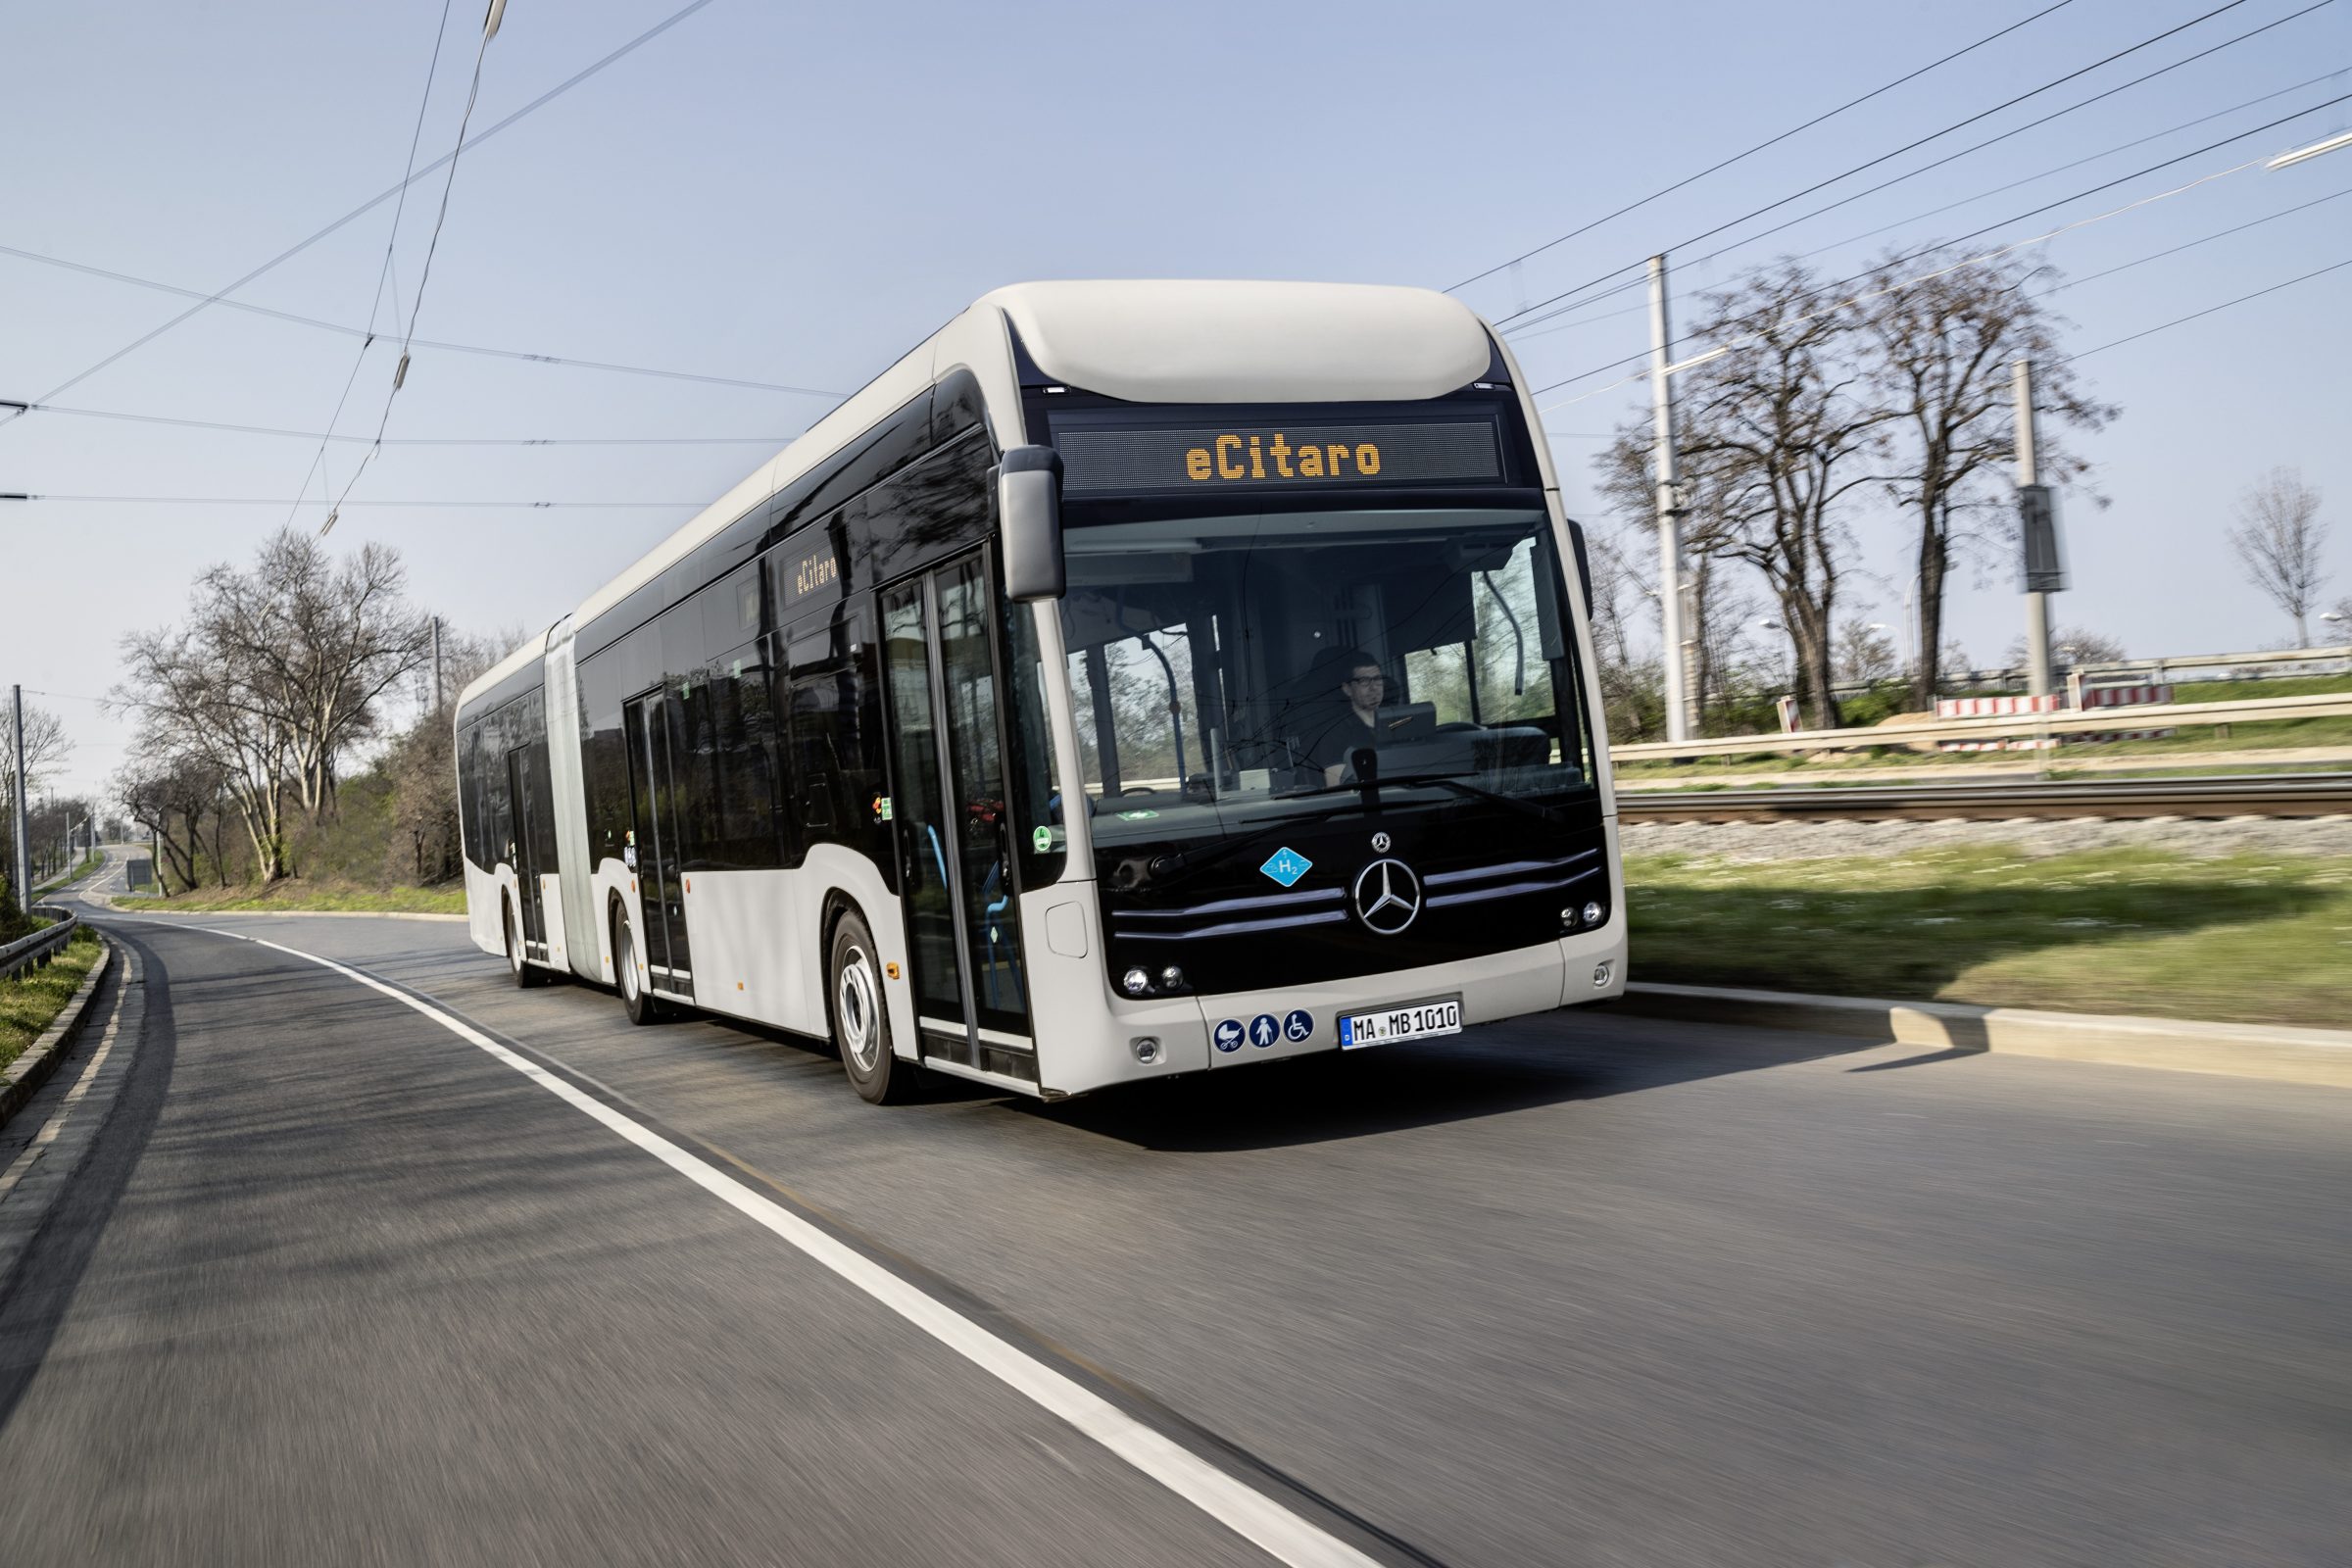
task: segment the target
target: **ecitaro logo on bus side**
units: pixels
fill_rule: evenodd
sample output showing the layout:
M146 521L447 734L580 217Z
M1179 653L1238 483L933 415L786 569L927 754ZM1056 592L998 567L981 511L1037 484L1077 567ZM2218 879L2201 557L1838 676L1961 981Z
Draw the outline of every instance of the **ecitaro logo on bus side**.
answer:
M1309 443L1293 446L1282 432L1275 432L1268 438L1228 433L1217 434L1208 447L1193 447L1185 454L1185 468L1189 480L1200 482L1306 478L1370 477L1381 472L1382 455L1377 443Z

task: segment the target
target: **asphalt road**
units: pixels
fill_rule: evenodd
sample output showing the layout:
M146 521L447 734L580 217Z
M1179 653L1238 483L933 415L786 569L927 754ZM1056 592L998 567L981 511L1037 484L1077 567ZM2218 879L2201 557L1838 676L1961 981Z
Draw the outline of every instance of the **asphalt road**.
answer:
M812 1044L697 1020L632 1030L613 998L580 985L517 993L455 923L222 915L205 923L331 958L423 995L735 1181L814 1213L916 1289L1091 1390L1318 1538L1381 1561L1461 1564L2318 1564L2346 1560L2352 1504L2352 1094L2322 1089L1566 1013L1416 1045L1044 1106L954 1090L908 1108L866 1107ZM145 972L145 1029L113 1117L0 1304L0 1562L1267 1562L1224 1519L921 1330L644 1148L440 1023L348 976L246 940L123 919Z

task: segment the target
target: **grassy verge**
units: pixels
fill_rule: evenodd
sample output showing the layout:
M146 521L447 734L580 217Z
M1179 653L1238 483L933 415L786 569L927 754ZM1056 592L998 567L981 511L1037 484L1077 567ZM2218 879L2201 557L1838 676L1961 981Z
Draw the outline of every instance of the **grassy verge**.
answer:
M64 950L47 966L0 982L0 1070L9 1065L49 1026L96 962L102 947L96 934L86 928L76 932Z
M1635 977L1641 980L2232 1021L2352 1027L2352 858L2191 859L2137 850L2109 850L2032 859L1991 844L1885 858L1739 864L1673 855L1631 858L1627 865Z
M465 890L461 881L430 887L374 888L296 878L266 889L245 885L175 893L169 898L142 900L145 908L169 911L313 911L466 913Z
M37 886L34 895L36 899L95 871L103 862L103 854L92 853L73 868Z
M1841 771L1921 766L2016 765L2028 754L1914 752L1900 746L1901 728L1888 728L1889 746L1849 753L1796 757L1762 752L1681 762L1632 759L1615 764L1618 775L1632 780L1668 779L1697 784L1707 769L1744 774L1783 772L1800 775L1834 775ZM2199 754L2329 747L2352 751L2352 717L2310 717L2218 726L2186 726L2175 721L2176 736L2165 740L2105 742L2059 749L2052 758L2183 760L2192 762ZM2175 687L2175 703L2185 705L2352 692L2352 675L2181 683Z

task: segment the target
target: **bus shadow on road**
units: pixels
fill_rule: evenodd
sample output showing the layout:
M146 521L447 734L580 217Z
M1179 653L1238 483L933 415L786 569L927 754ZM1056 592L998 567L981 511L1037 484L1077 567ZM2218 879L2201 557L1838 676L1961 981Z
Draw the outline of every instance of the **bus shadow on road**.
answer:
M1069 1128L1166 1152L1234 1152L1377 1136L1564 1104L1881 1048L1888 1041L1722 1030L1595 1012L1570 1012L1492 1024L1448 1042L1312 1055L1129 1086L1059 1103L1006 1102Z

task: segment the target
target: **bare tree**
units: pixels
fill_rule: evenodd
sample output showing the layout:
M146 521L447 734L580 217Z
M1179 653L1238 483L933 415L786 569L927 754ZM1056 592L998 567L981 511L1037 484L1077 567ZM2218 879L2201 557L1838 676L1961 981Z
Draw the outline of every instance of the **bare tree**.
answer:
M2321 493L2302 481L2299 471L2279 466L2249 487L2237 506L2239 522L2228 535L2248 579L2295 620L2296 647L2308 648L2307 616L2328 575L2322 563L2328 527L2319 516Z
M1754 604L1733 582L1732 534L1719 491L1705 472L1685 472L1681 533L1685 561L1686 635L1691 648L1690 692L1703 730L1707 715L1725 702L1730 662L1743 641ZM1625 524L1625 542L1614 549L1639 593L1647 597L1651 615L1658 615L1651 436L1646 420L1620 427L1609 447L1595 459L1599 488L1611 510Z
M1850 684L1872 684L1890 679L1902 671L1899 656L1893 641L1883 628L1854 614L1839 622L1836 640L1836 669L1839 681Z
M1954 546L1967 537L1970 514L2000 519L2007 533L2009 490L1999 479L2017 452L2010 366L2021 358L2036 362L2034 394L2041 420L2036 459L2045 483L2080 477L2087 466L2064 444L2065 430L2097 430L2120 412L2085 395L2062 357L2056 337L2062 321L2028 290L2056 274L2013 261L1962 266L1948 254L1910 252L1880 264L1861 314L1874 392L1896 417L1896 471L1886 479L1889 498L1911 514L1916 539L1917 647L1934 648L1940 644L1943 599ZM1936 695L1932 661L1914 670L1914 703L1929 708ZM1910 282L1920 269L1954 263L1938 276Z
M1779 605L1794 657L1797 694L1814 727L1837 726L1833 650L1836 599L1849 545L1838 505L1849 492L1873 479L1867 464L1885 448L1884 427L1891 416L1870 394L1857 355L1860 321L1852 305L1826 302L1812 275L1792 261L1734 290L1711 296L1693 336L1719 345L1716 357L1690 370L1689 420L1679 446L1692 476L1694 495L1711 495L1723 535L1716 553L1757 568Z
M272 710L286 730L300 805L315 817L331 808L337 760L375 728L378 699L425 662L429 638L426 625L400 600L405 574L396 552L371 542L337 565L315 537L288 527L265 541L251 573L216 566L200 583L198 620L205 639L222 653L254 703Z

